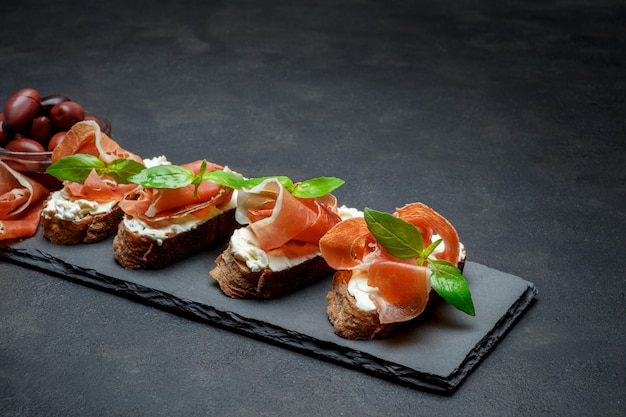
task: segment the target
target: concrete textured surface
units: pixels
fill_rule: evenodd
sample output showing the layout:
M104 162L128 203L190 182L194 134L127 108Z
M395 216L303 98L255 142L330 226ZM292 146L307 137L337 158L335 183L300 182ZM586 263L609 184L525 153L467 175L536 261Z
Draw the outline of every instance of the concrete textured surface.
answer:
M329 174L347 180L336 196L354 206L387 211L418 200L438 209L455 225L472 261L528 279L540 290L537 302L451 397L418 391L30 269L0 261L0 412L3 416L164 415L482 415L624 416L626 369L624 325L626 283L621 272L626 234L626 5L617 1L329 1L179 1L95 2L27 0L0 4L0 97L8 98L17 88L34 87L46 94L62 93L113 121L112 137L129 149L147 156L166 155L177 164L202 157L231 166L251 176L283 174L299 180Z

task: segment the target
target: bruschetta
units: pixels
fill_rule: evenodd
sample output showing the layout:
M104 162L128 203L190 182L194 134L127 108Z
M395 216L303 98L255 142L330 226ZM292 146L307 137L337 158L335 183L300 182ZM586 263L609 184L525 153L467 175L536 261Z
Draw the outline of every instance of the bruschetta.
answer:
M442 216L423 203L412 203L401 208L391 215L378 212L376 219L365 210L364 218L351 219L338 224L320 239L320 250L328 264L337 270L333 277L332 288L327 295L327 314L336 334L347 339L363 339L368 340L387 337L421 314L433 298L432 289L445 299L451 299L468 314L474 314L469 290L465 291L466 282L461 274L466 258L466 251L453 226ZM463 294L450 294L447 285L452 282L463 290ZM394 230L397 225L402 226L401 233Z

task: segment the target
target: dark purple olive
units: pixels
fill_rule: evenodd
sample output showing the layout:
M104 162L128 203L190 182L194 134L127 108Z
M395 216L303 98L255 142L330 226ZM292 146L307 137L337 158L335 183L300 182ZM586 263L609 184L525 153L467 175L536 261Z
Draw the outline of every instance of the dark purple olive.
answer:
M4 147L6 143L7 143L9 138L9 134L7 132L4 127L4 121L3 121L0 116L0 146Z
M104 125L103 127L102 123L97 117L93 116L85 116L85 119L83 120L90 120L94 121L99 125L100 129L104 129Z
M49 95L41 98L41 114L45 116L49 116L51 109L57 104L66 101L72 101L66 96L58 94L53 95Z
M54 127L55 127L59 130L68 130L76 123L84 120L85 116L83 107L79 103L71 101L65 101L57 104L50 110L50 118Z
M30 138L35 140L45 146L49 140L51 136L52 132L52 126L51 122L49 118L44 116L40 116L33 119L30 130Z
M38 114L40 107L40 95L38 91L32 88L24 88L13 94L5 103L3 111L3 117L7 128L16 132L28 127L30 123Z
M47 150L51 152L52 151L57 147L65 137L65 136L67 132L65 131L60 131L53 135L50 140L47 146Z
M27 138L22 138L18 139L15 139L11 141L6 145L5 149L9 151L16 152L45 152L44 147L38 142L34 140Z

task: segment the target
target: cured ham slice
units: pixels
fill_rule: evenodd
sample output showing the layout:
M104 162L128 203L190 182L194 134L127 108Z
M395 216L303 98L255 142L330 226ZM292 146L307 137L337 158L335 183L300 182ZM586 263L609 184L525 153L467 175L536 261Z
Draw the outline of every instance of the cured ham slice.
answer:
M89 154L97 157L107 164L116 159L124 158L143 163L142 158L124 149L102 131L96 121L86 120L75 124L66 134L62 142L54 149L51 159L53 163L63 157L78 154ZM100 202L118 201L131 192L138 188L136 184L119 184L107 175L99 176L93 170L83 183L64 182L64 191L73 199L82 199Z
M396 210L396 215L406 221L415 225L422 233L425 247L432 243L432 232L435 232L443 239L444 247L443 251L434 255L439 259L444 259L454 264L458 262L459 258L460 244L458 234L452 225L442 216L431 208L422 203L412 203Z
M241 189L238 194L237 220L242 224L248 224L256 236L262 249L267 252L280 251L284 254L290 254L306 252L313 253L319 251L318 243L320 238L332 227L341 221L337 211L337 202L334 196L329 194L319 198L299 198L294 196L276 179L270 178L250 189Z
M138 162L142 163L142 158L122 148L111 138L101 131L100 126L97 122L91 120L87 120L76 123L66 134L62 142L54 149L51 159L53 164L63 157L78 154L87 154L96 156L107 164L116 159L132 159Z
M350 270L362 265L367 254L373 251L376 247L376 242L367 225L363 218L352 218L337 224L324 235L320 240L319 244L322 255L330 266L337 270Z
M12 169L5 162L0 161L0 239L10 239L24 237L30 237L35 234L39 225L40 214L44 204L45 198L49 195L49 190L42 185Z
M114 180L106 175L100 177L93 169L88 176L84 183L77 183L69 182L64 185L64 190L75 199L82 199L100 202L119 201L126 195L137 188L137 184L119 184Z
M372 300L376 306L381 324L400 322L416 317L424 311L429 300L430 286L430 274L426 267L408 263L384 260L373 262L370 266L368 274L368 286L378 288L378 292L371 296Z
M350 270L359 269L368 271L368 285L379 290L371 296L377 308L380 322L384 324L411 320L421 314L428 301L430 290L430 276L427 267L416 265L416 259L400 260L387 253L377 242L367 227L366 221L360 217L337 224L324 235L320 241L320 250L323 256L331 267L338 270ZM445 248L436 254L437 258L447 260L456 265L459 259L460 243L457 232L448 221L429 207L421 203L413 203L400 208L393 214L414 225L422 234L425 248L432 242L433 232L442 237Z
M128 216L139 219L152 227L156 228L188 219L190 215L195 218L208 218L213 210L222 206L226 206L232 199L233 189L209 182L202 182L197 191L197 197L193 184L179 188L166 188L162 189L152 188L141 189L137 198L121 200L119 204L122 209ZM197 175L200 170L203 161L198 160L181 166L191 169ZM208 162L205 170L224 170L222 166Z

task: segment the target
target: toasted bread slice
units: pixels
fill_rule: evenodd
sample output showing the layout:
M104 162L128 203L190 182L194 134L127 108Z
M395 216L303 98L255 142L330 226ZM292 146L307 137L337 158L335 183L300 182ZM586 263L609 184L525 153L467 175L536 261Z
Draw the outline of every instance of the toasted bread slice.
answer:
M125 213L115 204L111 210L105 213L91 215L90 213L78 220L72 220L62 219L55 216L42 213L41 220L42 228L44 237L54 244L65 245L73 245L83 243L92 243L100 241L114 234Z
M130 231L125 225L123 221L119 223L118 231L113 241L113 254L118 263L126 269L159 269L183 259L207 247L213 243L224 239L230 236L237 226L235 219L235 209L231 209L202 223L190 230L159 240Z
M252 271L245 263L234 256L228 247L215 261L216 267L210 271L211 276L217 281L222 291L227 295L233 298L251 298L266 299L280 296L294 291L308 284L333 271L321 256L316 256L284 270L276 271L266 268L259 271Z

